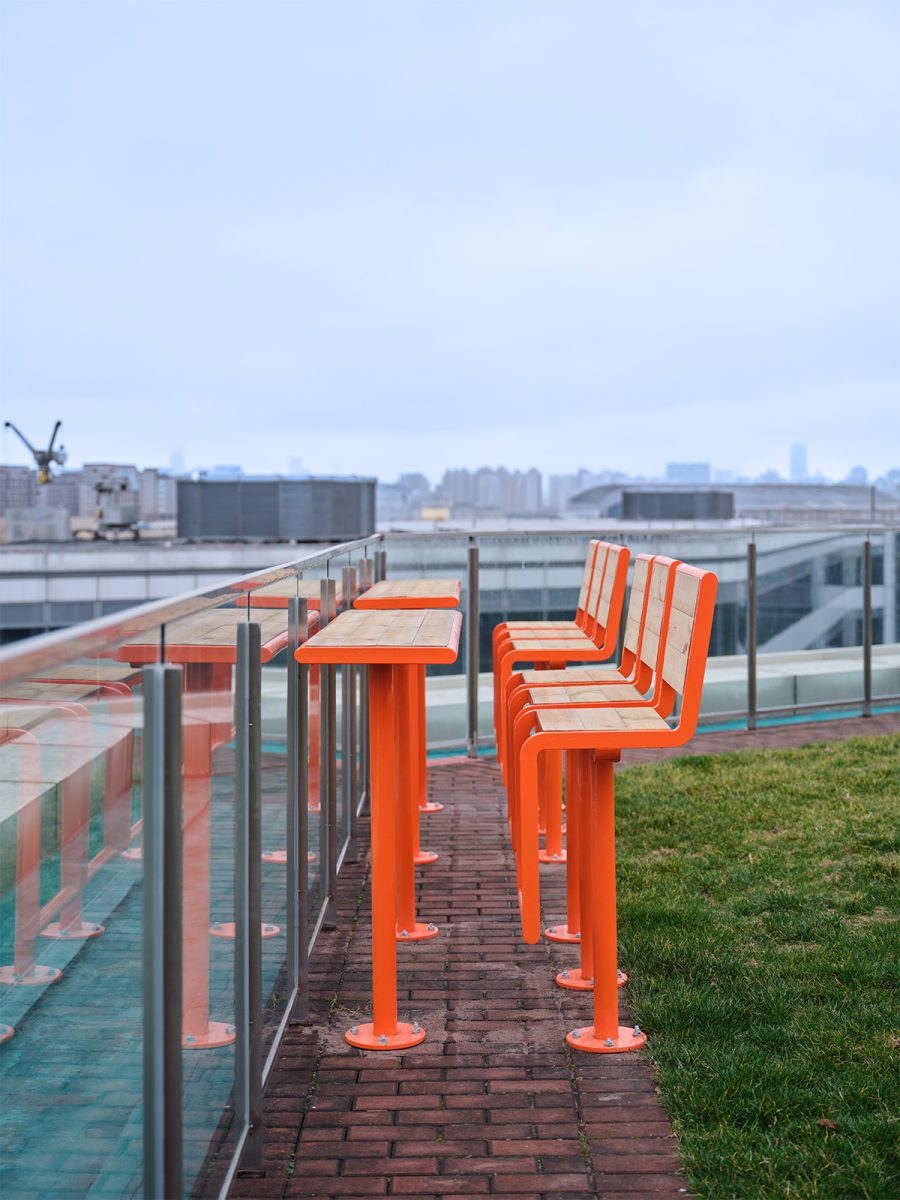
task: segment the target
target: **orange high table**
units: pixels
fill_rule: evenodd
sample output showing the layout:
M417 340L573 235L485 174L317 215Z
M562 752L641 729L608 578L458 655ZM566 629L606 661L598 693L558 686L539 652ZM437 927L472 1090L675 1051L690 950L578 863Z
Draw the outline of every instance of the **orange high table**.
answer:
M298 662L322 665L363 665L369 667L369 723L371 788L373 1021L351 1027L344 1036L349 1044L360 1049L395 1050L412 1047L424 1041L425 1032L417 1023L397 1022L396 954L398 909L406 906L412 886L411 822L404 818L410 807L410 794L418 795L418 746L408 734L417 721L418 704L416 679L421 667L430 663L453 663L458 655L462 614L445 610L353 610L344 612L295 652Z
M360 609L437 609L458 607L461 590L460 579L397 579L380 581L356 598L353 606ZM425 682L425 667L421 666L416 673L418 693L417 707L420 768L417 812L426 814L442 811L443 804L429 801L427 795L426 767ZM415 832L415 862L420 865L436 861L438 856L435 852L421 850L419 843L419 827L416 819Z
M234 937L233 923L210 927L211 871L211 780L213 751L231 740L233 723L232 670L236 660L236 626L246 622L249 614L238 609L212 609L167 624L164 661L184 665L184 715L183 726L184 762L183 800L184 816L183 850L184 907L183 912L183 995L182 1046L192 1049L222 1046L235 1042L235 1025L209 1020L209 936ZM260 615L262 663L269 662L288 642L287 620L281 613ZM115 657L133 665L154 663L160 660L159 630L154 629L118 649ZM263 938L278 934L278 926L263 926Z

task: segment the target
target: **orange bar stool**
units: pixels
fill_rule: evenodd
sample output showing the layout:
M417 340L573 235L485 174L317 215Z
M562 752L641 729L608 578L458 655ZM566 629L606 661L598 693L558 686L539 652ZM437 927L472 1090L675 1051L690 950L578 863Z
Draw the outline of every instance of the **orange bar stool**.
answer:
M524 929L531 933L536 910L538 825L538 764L540 755L552 750L589 752L589 763L582 777L580 815L576 836L586 849L581 859L581 917L583 940L586 914L590 908L591 966L593 973L593 1025L573 1030L566 1039L573 1048L601 1053L631 1050L645 1044L645 1035L637 1028L619 1026L617 993L620 982L617 961L614 792L613 767L624 748L682 746L693 736L697 724L718 580L713 573L683 564L675 569L669 618L665 635L658 700L655 706L539 707L528 712L534 730L521 747L517 876ZM678 697L682 698L679 719L673 728L666 719Z

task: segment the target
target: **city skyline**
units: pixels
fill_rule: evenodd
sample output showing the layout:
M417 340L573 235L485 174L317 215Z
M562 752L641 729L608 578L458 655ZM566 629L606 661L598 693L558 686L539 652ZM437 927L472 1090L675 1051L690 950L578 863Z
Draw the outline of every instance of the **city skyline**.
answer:
M586 0L394 0L390 5L242 3L193 2L114 5L7 1L0 14L5 60L0 87L0 167L4 180L0 297L2 411L37 441L61 417L72 462L136 458L163 466L176 446L191 464L241 462L249 472L282 471L296 454L314 474L425 471L491 462L566 471L577 443L615 444L614 466L633 474L663 471L666 461L711 460L744 476L787 467L781 446L808 441L811 468L837 479L861 462L876 476L894 464L900 391L898 362L900 158L896 125L900 12L885 0L735 0L734 4L598 5Z

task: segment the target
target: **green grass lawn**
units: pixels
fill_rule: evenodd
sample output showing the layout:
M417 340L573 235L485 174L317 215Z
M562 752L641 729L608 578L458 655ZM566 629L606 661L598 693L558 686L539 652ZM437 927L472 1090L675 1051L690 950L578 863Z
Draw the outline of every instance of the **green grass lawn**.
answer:
M900 1115L898 980L898 829L900 825L900 736L823 744L794 750L686 758L657 766L632 768L617 775L620 961L629 974L628 1003L647 1035L663 1098L681 1142L681 1153L692 1193L704 1200L776 1197L863 1200L900 1197L898 1158Z

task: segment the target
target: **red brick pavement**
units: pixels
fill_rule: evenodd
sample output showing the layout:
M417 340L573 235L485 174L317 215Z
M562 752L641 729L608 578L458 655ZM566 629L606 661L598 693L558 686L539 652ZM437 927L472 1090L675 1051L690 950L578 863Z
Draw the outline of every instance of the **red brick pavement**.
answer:
M419 918L439 923L442 934L430 942L398 947L400 1016L420 1020L429 1036L416 1050L397 1055L363 1054L346 1046L344 1029L367 1014L370 991L370 919L367 864L346 866L340 877L337 930L321 934L312 959L312 1022L290 1026L266 1095L265 1177L237 1179L230 1194L237 1200L265 1197L339 1197L402 1196L417 1200L497 1195L523 1200L594 1197L604 1200L657 1200L685 1193L670 1123L659 1101L648 1062L642 1052L610 1057L571 1053L563 1041L566 1030L590 1020L590 996L564 992L552 984L556 971L577 961L572 947L521 943L502 787L494 761L451 762L429 772L430 794L445 803L444 813L423 819L423 844L441 852L439 862L419 870ZM900 721L882 718L767 730L758 734L707 734L697 738L691 750L701 753L753 745L780 745L899 729ZM565 913L563 870L542 867L545 911L551 919Z

